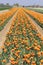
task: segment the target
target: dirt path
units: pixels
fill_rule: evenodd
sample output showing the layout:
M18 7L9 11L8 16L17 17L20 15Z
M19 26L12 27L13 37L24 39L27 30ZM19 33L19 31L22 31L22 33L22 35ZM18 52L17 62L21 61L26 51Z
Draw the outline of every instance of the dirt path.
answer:
M0 13L1 14L6 12L10 10L1 10Z
M36 29L38 32L39 33L41 34L41 39L43 36L43 30L42 29L31 17L25 13L27 17L30 17L28 18L32 21L30 21L32 25L33 25L37 28Z
M3 44L5 42L7 33L8 33L12 23L12 21L17 14L18 10L13 17L12 17L10 21L9 19L9 21L4 28L0 33L0 53L1 51L1 47Z

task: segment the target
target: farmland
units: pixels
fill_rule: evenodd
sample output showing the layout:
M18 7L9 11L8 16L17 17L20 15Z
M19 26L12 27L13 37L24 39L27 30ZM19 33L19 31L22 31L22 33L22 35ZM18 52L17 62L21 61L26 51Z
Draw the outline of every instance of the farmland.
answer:
M37 8L33 7L35 8L29 7L27 7L27 9L31 9L32 10L43 14L43 8Z
M0 14L0 40L1 38L0 43L0 65L43 65L43 14L41 13L39 13L33 10L24 8L22 7L15 7L17 8L12 8L10 9L6 12Z
M10 9L10 7L4 7L6 8L0 7L0 11L8 9Z
M5 10L12 8L13 7L8 4L1 4L0 2L0 11Z

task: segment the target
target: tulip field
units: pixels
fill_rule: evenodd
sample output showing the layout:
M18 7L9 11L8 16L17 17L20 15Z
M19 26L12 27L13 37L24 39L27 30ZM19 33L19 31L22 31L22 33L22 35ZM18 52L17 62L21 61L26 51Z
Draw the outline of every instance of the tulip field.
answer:
M8 22L9 24L9 20L15 15L16 16L12 19L11 23L12 22L11 26L8 32L7 31L6 39L4 43L5 44L1 46L2 50L2 52L0 52L0 65L43 65L43 34L40 33L43 31L43 15L43 14L36 12L35 11L24 8L20 7L22 8L18 7L20 8L13 8L8 11L4 13L0 14L0 31L2 31L7 24ZM42 30L42 31L40 31L38 32L39 29L37 29L38 27L39 26ZM32 25L33 21L38 25L38 26L37 26L33 24Z

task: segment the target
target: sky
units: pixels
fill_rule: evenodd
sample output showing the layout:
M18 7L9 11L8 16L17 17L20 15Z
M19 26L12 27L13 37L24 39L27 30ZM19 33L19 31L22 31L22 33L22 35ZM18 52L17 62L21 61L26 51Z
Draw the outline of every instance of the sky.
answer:
M0 0L0 3L5 3L3 4L10 3L8 4L12 5L16 3L19 3L21 5L26 5L24 6L33 5L39 5L43 6L43 0Z

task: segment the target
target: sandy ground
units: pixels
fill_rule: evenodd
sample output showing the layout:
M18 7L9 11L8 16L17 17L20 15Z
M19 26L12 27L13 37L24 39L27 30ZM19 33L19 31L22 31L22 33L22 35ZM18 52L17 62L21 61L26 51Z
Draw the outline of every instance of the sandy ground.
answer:
M10 10L1 10L0 13L1 14L8 11Z

